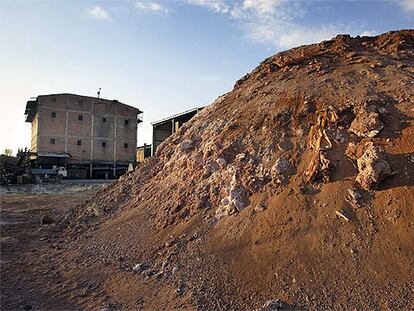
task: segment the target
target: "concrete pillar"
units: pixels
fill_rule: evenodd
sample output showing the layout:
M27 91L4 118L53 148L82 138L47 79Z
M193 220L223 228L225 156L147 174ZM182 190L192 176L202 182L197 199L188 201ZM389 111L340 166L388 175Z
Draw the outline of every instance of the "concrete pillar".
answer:
M156 126L153 126L152 140L151 151L151 156L155 156L156 146L155 147L156 137Z
M68 143L68 112L66 109L65 118L65 153L69 152L68 151L67 145Z

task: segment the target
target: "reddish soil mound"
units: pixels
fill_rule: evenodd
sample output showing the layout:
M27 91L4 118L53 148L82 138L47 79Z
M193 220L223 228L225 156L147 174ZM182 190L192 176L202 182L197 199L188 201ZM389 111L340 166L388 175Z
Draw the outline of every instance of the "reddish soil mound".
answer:
M71 240L65 258L54 257L69 281L92 282L104 292L108 306L124 309L164 309L245 310L258 308L270 300L280 300L274 307L308 309L414 309L414 303L414 107L414 30L405 30L372 37L338 36L322 43L295 48L268 58L255 69L237 82L234 89L203 110L160 146L155 157L146 161L135 170L101 192L93 200L74 209L64 220Z

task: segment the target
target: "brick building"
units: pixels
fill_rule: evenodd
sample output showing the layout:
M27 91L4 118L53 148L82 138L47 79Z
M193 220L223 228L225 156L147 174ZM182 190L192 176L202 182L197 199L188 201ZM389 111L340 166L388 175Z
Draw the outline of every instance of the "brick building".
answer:
M124 172L129 163L135 163L136 159L137 131L137 124L142 121L137 117L143 112L138 109L113 100L70 94L53 94L51 95L39 95L36 100L28 101L25 109L26 121L32 123L31 144L32 160L38 165L49 166L57 163L64 164L67 168L69 176L83 178L116 177Z

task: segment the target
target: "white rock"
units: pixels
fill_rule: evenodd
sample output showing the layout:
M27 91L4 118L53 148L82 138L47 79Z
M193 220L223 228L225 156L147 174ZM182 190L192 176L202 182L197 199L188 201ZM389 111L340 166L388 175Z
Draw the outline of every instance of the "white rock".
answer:
M276 299L278 300L273 300L267 301L264 305L257 309L257 311L273 311L280 310L283 306L283 304L280 300Z
M378 114L373 107L369 107L365 105L358 110L355 118L351 124L349 131L353 133L359 137L367 137L371 138L376 136L383 128L384 126L380 119Z
M364 154L357 160L357 164L359 173L356 177L356 182L358 182L363 189L368 190L373 186L381 182L385 178L392 175L391 167L386 160L381 150L372 144L365 148Z
M237 160L242 160L246 158L246 154L244 153L240 153L242 154L237 154L236 157Z
M141 269L142 265L140 264L136 264L133 268L132 270L135 272L137 272L141 271Z
M227 161L223 158L218 158L217 160L216 158L216 163L218 164L220 168L224 168L227 164Z

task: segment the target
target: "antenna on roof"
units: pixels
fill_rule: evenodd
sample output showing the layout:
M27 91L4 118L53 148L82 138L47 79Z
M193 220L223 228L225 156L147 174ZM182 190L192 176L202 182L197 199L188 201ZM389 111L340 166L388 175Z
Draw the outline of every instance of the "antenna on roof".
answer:
M97 98L100 98L101 89L100 87L97 93Z

